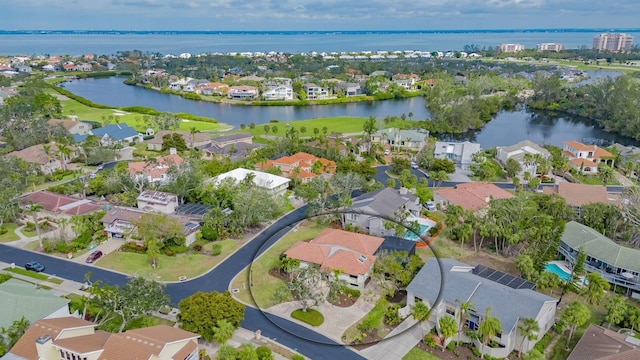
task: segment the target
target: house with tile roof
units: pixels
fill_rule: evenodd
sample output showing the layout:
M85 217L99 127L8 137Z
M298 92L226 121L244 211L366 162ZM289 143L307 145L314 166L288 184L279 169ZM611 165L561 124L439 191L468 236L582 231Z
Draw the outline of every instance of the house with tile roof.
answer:
M169 154L169 155L157 157L154 161L148 161L128 162L128 171L131 176L144 178L150 183L159 183L161 184L166 183L170 180L167 172L171 167L180 165L184 162L183 158L176 154Z
M372 143L377 143L383 146L387 146L398 151L403 150L420 151L426 144L430 133L426 130L418 129L411 129L407 130L394 128L388 128L379 130L372 134Z
M290 156L283 156L274 160L269 160L265 162L256 164L256 170L264 170L273 167L279 168L283 176L289 178L297 178L304 182L308 182L318 175L323 174L327 175L335 173L336 169L336 162L322 158L303 152L299 152Z
M478 265L473 266L448 258L442 259L430 258L407 287L407 307L411 308L418 301L424 302L430 309L429 321L437 324L443 316L452 316L459 324L461 315L460 304L469 301L473 306L462 320L463 329L450 340L474 343L478 349L495 358L506 358L512 351L517 350L523 341L523 351L528 352L555 323L555 313L558 300L533 290L535 285L517 277ZM492 310L491 315L499 319L502 331L491 339L498 347L481 346L478 340L465 336L465 330L477 330L483 319L484 314L489 306ZM534 318L538 324L540 331L534 340L523 339L517 326L526 318Z
M56 319L44 319L36 321L25 333L7 355L1 359L12 360L58 360L62 359L103 360L137 360L144 359L167 360L190 360L198 358L198 341L200 335L166 325L160 325L113 334L95 329L97 325L91 322L73 317L65 317Z
M285 194L291 180L287 178L263 172L241 168L238 168L209 179L205 182L216 185L229 179L235 183L241 182L248 177L251 177L253 183L257 186L265 189L274 196L281 196Z
M499 187L492 183L474 182L457 184L455 188L443 188L439 189L434 192L434 201L444 206L451 204L460 206L465 210L478 211L488 206L491 200L514 198L513 194Z
M640 349L638 340L629 335L622 334L595 324L590 324L572 351L567 358L567 360L627 360L640 359Z
M41 190L27 194L21 198L21 203L23 206L27 206L32 202L40 205L43 207L43 211L56 216L56 217L61 216L69 218L76 215L82 215L102 209L100 205L89 199L82 199L73 197L50 192L45 190Z
M640 253L640 249L627 247L619 244L589 227L574 221L566 222L558 251L559 255L571 264L575 263L580 250L584 251L586 258L583 268L589 272L597 272L613 286L625 289L628 295L640 296Z
M498 160L504 167L509 159L513 159L519 163L522 169L521 173L528 172L533 175L537 174L537 165L535 161L529 160L530 157L540 156L545 159L551 159L551 153L546 149L529 140L524 140L510 146L502 146L496 147Z
M579 217L581 217L582 206L594 203L601 203L606 204L613 203L617 200L609 197L605 186L597 185L591 185L576 183L562 182L552 186L547 186L543 188L543 193L548 194L557 194L566 200L567 204L573 208Z
M301 261L301 266L308 266L314 264L320 266L320 271L327 272L334 270L343 271L337 276L341 280L345 280L349 285L363 289L369 278L376 258L375 254L384 241L383 238L336 229L326 228L315 238L307 242L303 241L296 243L284 253L287 257Z
M100 145L105 146L109 146L118 143L143 142L143 136L134 129L128 125L123 123L118 124L113 124L99 128L93 129L91 130L90 134L97 136L100 140Z
M50 319L70 316L68 304L69 300L56 295L49 290L38 288L35 284L12 278L0 284L0 311L0 328L8 328L12 325L14 321L19 320L23 317L31 323L41 319Z
M21 150L9 152L6 156L12 156L26 161L26 162L38 164L42 172L46 174L51 174L57 170L62 170L67 165L63 165L60 155L58 153L58 148L55 142L50 142L52 143L34 145ZM65 164L70 162L71 158L79 156L79 152L77 148L73 146L67 146L72 152L70 158L64 157ZM49 146L49 151L46 150L45 145Z
M595 145L586 145L576 141L565 141L563 151L563 155L568 158L570 163L573 168L587 175L594 175L598 173L598 165L601 163L609 164L612 168L614 165L614 155L608 151Z
M385 225L386 219L397 219L402 216L406 216L406 221L413 221L419 218L421 209L421 205L418 198L404 189L399 190L388 188L384 188L379 190L361 195L353 199L351 205L346 211L345 218L345 222L372 235L379 236L395 235L395 229L386 229Z
M203 133L197 132L193 134L187 131L171 130L163 130L156 133L152 139L146 140L148 150L160 151L162 150L163 140L164 135L179 134L184 140L188 148L195 148L209 144L211 140L209 136Z

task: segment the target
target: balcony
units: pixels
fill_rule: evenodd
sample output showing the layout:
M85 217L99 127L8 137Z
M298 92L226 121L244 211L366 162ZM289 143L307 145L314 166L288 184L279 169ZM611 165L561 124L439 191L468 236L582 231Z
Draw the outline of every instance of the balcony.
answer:
M640 280L638 275L631 278L628 278L616 273L617 269L618 268L612 267L605 263L600 261L597 262L592 260L593 261L585 261L584 266L585 270L589 272L597 272L606 280L613 285L621 286L635 290L640 292ZM561 244L558 251L562 255L572 264L575 264L578 252L569 248L566 244Z

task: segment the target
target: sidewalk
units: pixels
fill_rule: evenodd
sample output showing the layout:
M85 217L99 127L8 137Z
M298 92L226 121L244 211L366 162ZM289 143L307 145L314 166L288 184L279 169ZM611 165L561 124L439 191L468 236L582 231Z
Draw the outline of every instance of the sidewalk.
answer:
M421 341L424 335L430 331L433 326L430 322L424 322L419 324L410 316L405 320L380 342L361 351L360 354L370 360L401 359L414 347Z
M64 296L70 294L74 294L82 296L89 296L89 294L81 289L83 284L78 282L73 281L60 278L59 279L63 280L61 284L59 284L46 280L42 280L8 271L3 269L12 267L10 263L0 262L0 272L3 273L10 274L14 278L52 289L50 290L58 296ZM49 278L58 278L54 276L49 276Z

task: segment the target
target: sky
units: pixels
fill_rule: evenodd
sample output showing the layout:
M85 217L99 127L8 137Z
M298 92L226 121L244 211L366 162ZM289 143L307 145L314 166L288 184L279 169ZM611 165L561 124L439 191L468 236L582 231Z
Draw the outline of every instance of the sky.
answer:
M325 30L400 30L507 29L572 28L637 28L640 24L640 1L635 0L437 0L2 0L0 15L0 30L62 30L66 29L97 30Z

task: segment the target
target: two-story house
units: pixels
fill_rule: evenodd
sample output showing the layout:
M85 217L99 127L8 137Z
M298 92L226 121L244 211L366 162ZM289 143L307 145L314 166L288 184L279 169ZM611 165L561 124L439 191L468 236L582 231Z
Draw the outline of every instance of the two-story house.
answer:
M259 95L259 91L257 87L244 85L242 86L231 86L228 90L227 95L230 99L239 100L252 100L256 99Z
M308 83L303 85L303 87L306 94L308 100L314 100L325 99L329 97L329 90L327 89L312 83Z
M142 178L150 183L167 183L170 179L167 173L170 167L181 165L185 160L176 154L169 154L171 155L161 156L155 159L155 161L145 161L131 162L127 164L129 174L134 177Z
M273 87L267 89L267 90L263 91L262 96L264 100L293 100L293 87L286 85L280 85Z
M405 130L394 128L388 128L376 131L372 136L372 142L380 144L398 150L403 150L420 151L426 144L430 133L426 130L419 129Z
M551 153L546 149L529 140L524 140L522 141L510 146L500 146L496 148L497 152L497 158L504 167L509 159L513 159L519 163L522 169L522 173L527 172L532 175L538 174L537 168L537 164L535 160L536 157L541 157L544 159L551 160Z
M152 190L144 190L137 198L137 207L142 210L162 213L167 214L175 213L176 209L179 205L178 196L174 194Z
M311 154L299 152L290 156L283 156L274 160L269 160L263 163L256 164L256 169L263 170L272 167L276 167L281 170L283 177L292 178L296 177L304 182L308 182L319 174L331 174L335 173L337 167L335 162L327 159L317 157Z
M584 174L593 175L598 173L598 165L601 163L609 164L612 168L614 165L614 155L608 151L595 145L586 145L576 141L565 141L563 151L563 155L567 157L571 165L574 169L578 170Z
M434 157L438 159L445 159L453 162L462 169L467 170L474 164L472 157L474 153L481 151L481 147L480 144L466 141L464 142L443 142L439 141L435 142L434 151Z

